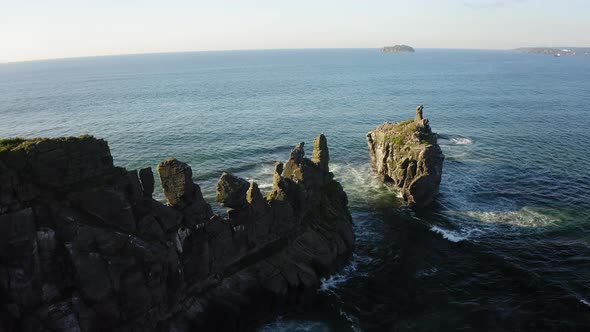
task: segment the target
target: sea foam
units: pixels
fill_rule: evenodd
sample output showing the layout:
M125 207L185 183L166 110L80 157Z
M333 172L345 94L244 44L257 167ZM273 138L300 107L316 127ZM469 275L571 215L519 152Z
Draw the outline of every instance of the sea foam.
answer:
M438 226L433 226L429 229L434 232L442 235L442 237L452 242L456 242L456 243L467 239L467 237L462 236L459 234L455 232L445 229L442 228Z
M529 207L525 207L514 211L466 211L464 214L477 220L488 223L505 223L521 227L546 227L554 224L558 222L558 219L548 215Z
M321 292L334 293L334 290L338 288L342 284L351 278L357 275L358 267L359 262L369 258L363 258L357 255L358 254L353 254L353 258L345 268L340 273L334 274L330 276L322 278L320 281L321 282L319 291Z
M473 140L469 138L459 137L450 137L449 140L451 143L459 145L471 145L475 142Z

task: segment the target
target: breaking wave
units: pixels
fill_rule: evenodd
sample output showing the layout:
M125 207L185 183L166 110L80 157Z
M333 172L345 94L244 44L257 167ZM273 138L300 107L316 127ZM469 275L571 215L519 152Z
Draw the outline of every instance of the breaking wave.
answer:
M434 232L440 234L444 238L452 242L459 242L467 239L468 238L461 235L457 232L449 231L451 230L444 229L438 226L432 226L430 229Z
M438 134L439 141L440 139L439 144L447 144L449 143L453 145L470 145L474 144L474 143L473 139L461 136L454 136L442 134Z
M475 142L473 140L469 138L457 137L450 137L449 140L452 143L459 145L471 145Z
M393 185L385 184L376 174L372 169L369 163L358 164L340 163L335 163L331 166L331 170L335 175L336 180L340 182L348 196L349 200L349 205L351 208L360 207L391 207L392 205L400 205L399 192Z

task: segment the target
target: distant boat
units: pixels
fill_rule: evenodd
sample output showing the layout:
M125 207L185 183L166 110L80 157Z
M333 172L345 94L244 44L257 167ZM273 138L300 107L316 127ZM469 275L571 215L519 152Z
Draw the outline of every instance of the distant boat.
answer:
M562 54L558 53L553 56L555 57L560 57L561 55Z

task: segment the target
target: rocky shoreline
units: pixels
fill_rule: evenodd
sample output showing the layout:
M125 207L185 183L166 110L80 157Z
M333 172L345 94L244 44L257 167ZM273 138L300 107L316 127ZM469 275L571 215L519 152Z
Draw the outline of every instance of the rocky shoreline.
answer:
M423 108L420 104L416 109L415 119L394 123L387 122L367 133L367 140L371 162L374 169L386 182L392 182L400 189L403 199L412 208L422 208L431 204L438 193L441 180L444 156L437 142L437 134L432 132L427 119L423 118Z
M584 47L525 47L523 48L519 48L514 51L529 54L536 54L549 55L558 57L565 56L590 56L590 48Z
M256 185L227 173L222 174L216 188L216 200L227 209L227 216L216 215L203 197L199 186L192 181L192 168L174 158L161 162L157 169L167 201L167 206L152 198L155 184L152 168L130 171L114 166L107 142L90 136L50 139L14 140L0 145L0 331L177 331L210 330L237 331L252 330L260 323L293 306L299 306L315 293L321 277L335 272L349 259L354 245L354 238L346 194L329 169L329 154L326 138L322 134L314 141L312 159L304 158L303 142L294 148L287 163L276 163L272 191L264 196Z

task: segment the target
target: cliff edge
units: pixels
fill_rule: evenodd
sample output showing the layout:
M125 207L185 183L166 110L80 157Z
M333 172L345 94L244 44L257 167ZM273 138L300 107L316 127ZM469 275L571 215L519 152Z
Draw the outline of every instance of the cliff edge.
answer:
M192 181L192 167L175 159L162 161L157 168L167 203L163 204L152 198L155 182L151 167L130 171L114 166L107 142L90 136L50 139L16 139L0 141L0 331L135 331L252 330L261 322L290 307L299 305L315 292L322 276L336 272L350 256L354 243L351 217L347 207L347 196L328 168L328 149L325 137L321 134L314 142L314 152L311 160L304 157L303 143L296 146L286 164L276 163L273 188L265 197L256 184L227 173L222 174L217 185L217 201L227 209L227 216L216 215L203 197L199 186Z
M432 132L427 120L423 116L423 106L417 106L415 119L394 123L387 122L379 126L367 134L367 140L372 166L385 181L391 181L400 189L403 199L409 206L417 208L425 207L432 203L439 190L441 180L444 156L437 142L437 135Z

